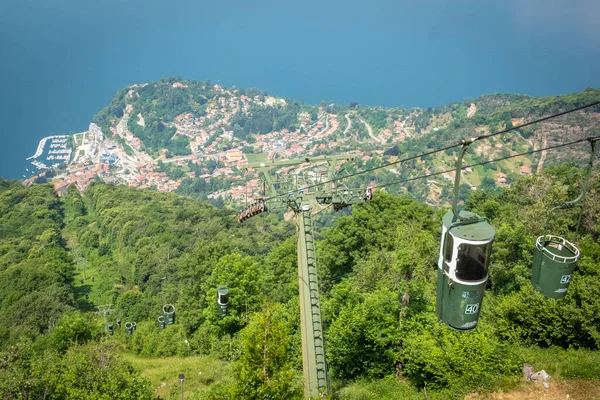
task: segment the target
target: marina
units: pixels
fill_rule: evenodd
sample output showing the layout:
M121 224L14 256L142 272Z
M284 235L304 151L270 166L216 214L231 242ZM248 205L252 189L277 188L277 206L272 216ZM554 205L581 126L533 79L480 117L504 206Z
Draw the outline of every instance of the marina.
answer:
M25 160L34 160L30 162L38 169L47 169L49 164L54 165L62 163L67 163L70 159L72 151L72 148L67 145L68 135L53 135L41 139L34 155ZM46 152L46 147L49 150ZM27 168L26 171L30 171Z
M38 161L34 161L31 163L39 169L46 169L48 168L45 164Z

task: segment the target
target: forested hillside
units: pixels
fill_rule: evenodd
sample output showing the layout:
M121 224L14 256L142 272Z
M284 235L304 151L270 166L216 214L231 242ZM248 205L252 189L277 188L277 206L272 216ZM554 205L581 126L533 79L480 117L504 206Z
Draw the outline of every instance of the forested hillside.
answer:
M48 184L25 187L15 182L0 181L0 279L2 283L0 314L5 322L0 329L0 391L4 398L151 398L153 393L177 399L177 383L165 394L143 377L123 357L149 360L171 356L186 357L204 356L231 366L221 375L209 379L186 375L187 398L302 398L302 386L295 231L293 224L267 214L239 225L231 212L186 197L95 183L82 195L72 187L59 199ZM497 232L480 324L472 331L459 333L438 322L435 313L436 266L443 210L379 191L370 202L354 207L350 214L333 219L322 213L317 245L328 361L336 399L422 398L425 387L430 398L459 398L470 392L515 387L524 361L538 369L545 369L558 379L591 379L595 384L587 395L600 395L600 251L598 224L600 217L600 182L595 174L583 208L582 228L576 241L583 253L566 298L557 301L535 293L529 280L535 238L541 234L547 209L577 195L584 173L570 165L561 165L517 181L510 189L472 192L464 206L488 217ZM550 226L553 233L572 238L577 222L577 209L560 213ZM225 284L231 289L227 317L219 317L216 301L216 287ZM157 321L166 302L176 306L175 324L160 330ZM109 334L96 307L111 305L107 321L113 324L114 334ZM138 328L127 336L123 324L134 321Z
M357 158L348 171L366 170L410 156L454 145L464 139L515 128L506 134L475 142L465 155L465 163L474 167L464 173L463 196L475 188L491 189L512 184L521 175L528 175L549 165L584 159L587 152L586 146L568 146L559 151L543 149L596 135L600 126L600 106L595 105L539 122L533 121L599 102L600 90L591 88L572 94L538 98L512 94L491 94L429 108L382 107L352 103L344 105L327 102L312 105L292 99L278 97L257 89L228 88L211 82L170 77L154 82L132 85L119 91L93 119L103 130L107 149L115 149L122 161L97 176L108 183L119 183L144 188L151 187L228 205L239 204L242 199L239 188L250 182L248 191L259 196L261 189L255 182L257 172L244 170L248 163L324 155L351 154ZM409 179L417 175L434 174L430 179L387 187L392 194L409 194L419 201L438 206L446 204L453 183L452 176L441 172L452 168L455 154L451 149L400 165L374 170L349 182L357 188L373 181L383 184ZM89 153L86 158L91 164L100 163ZM84 146L76 152L88 154L89 150ZM524 154L515 160L506 157ZM166 174L165 181L155 173ZM83 163L77 171L86 171Z
M74 285L75 266L61 230L74 213L82 213L84 209L82 202L61 201L50 185L35 185L28 188L17 182L8 182L0 179L0 280L2 284L0 312L4 322L0 328L0 391L3 399L41 399L45 398L78 399L87 398L110 399L152 398L152 390L132 367L120 361L116 343L100 342L102 325L95 315L78 306L81 296Z

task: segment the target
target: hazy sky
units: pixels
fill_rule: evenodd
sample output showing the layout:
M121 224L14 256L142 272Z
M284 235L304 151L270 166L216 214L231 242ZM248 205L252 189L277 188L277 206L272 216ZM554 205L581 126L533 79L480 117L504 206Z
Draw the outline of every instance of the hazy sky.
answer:
M0 134L36 138L47 134L86 129L93 115L106 104L118 88L171 75L216 81L241 87L257 87L277 95L318 104L320 100L390 106L432 106L492 92L508 92L544 95L567 93L600 86L600 1L506 0L491 1L481 0L364 1L346 0L269 1L97 0L0 0Z

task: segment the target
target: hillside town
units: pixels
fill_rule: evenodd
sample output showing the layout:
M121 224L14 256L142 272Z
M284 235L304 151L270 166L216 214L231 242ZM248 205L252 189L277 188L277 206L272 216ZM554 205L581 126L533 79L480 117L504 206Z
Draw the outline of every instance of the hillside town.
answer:
M262 111L285 110L290 106L287 100L259 93L243 93L234 88L225 88L217 84L202 87L203 94L210 90L211 97L198 97L195 108L174 115L173 119L164 119L145 103L137 101L149 84L128 86L122 100L122 110L108 114L108 123L102 126L95 122L90 123L88 131L72 135L72 152L69 162L56 170L52 182L60 196L71 185L83 192L92 182L100 181L105 183L168 192L178 191L183 185L200 187L205 198L240 203L261 195L263 189L260 177L256 171L246 166L250 163L303 158L329 154L352 154L358 167L369 167L395 161L400 155L392 149L404 141L428 134L434 134L449 125L453 118L448 114L432 114L423 120L424 111L418 108L397 112L366 108L367 112L325 104L302 109L293 115L292 123L278 129L249 128L242 129L243 120L249 121ZM505 164L501 170L487 175L499 187L510 185L511 175L528 175L532 173L532 163L527 159L519 164ZM434 203L444 193L440 185L451 185L454 174L443 174L440 180L432 181L425 193L426 200ZM411 167L428 174L434 168L452 168L454 157L441 156L436 162L418 162ZM170 132L165 147L156 147L152 136L143 136L158 125L161 132ZM477 171L466 168L464 181L473 190L483 182ZM171 82L167 89L169 94L188 96L188 83ZM475 152L481 157L491 157L500 151L492 147L478 147ZM479 110L474 102L464 107L467 118L473 119ZM306 170L306 165L301 164L293 167L282 168L281 173L291 174ZM406 169L389 167L383 171L393 177L406 173ZM184 141L185 151L173 152L170 143ZM378 118L368 113L379 113L385 116ZM485 134L487 126L479 128ZM35 181L34 176L25 182ZM523 120L513 120L515 125ZM533 146L530 141L524 145Z
M245 170L249 158L262 161L300 157L339 150L353 154L366 162L374 156L383 156L383 149L370 150L367 154L356 149L355 145L343 146L349 139L331 140L339 130L338 115L320 111L315 122L308 113L299 113L298 118L301 129L295 132L285 129L257 136L253 143L235 138L233 131L224 129L238 111L248 112L251 104L260 104L266 106L280 105L285 107L285 100L269 96L262 99L258 95L251 99L244 95L236 96L236 91L230 91L214 84L214 89L224 94L207 106L207 115L199 116L189 113L177 115L169 125L176 129L176 133L189 139L190 155L167 157L166 149L161 150L159 156L154 158L144 151L142 141L127 128L130 118L134 119L136 124L143 127L145 123L144 116L136 112L132 104L127 104L121 119L110 128L113 137L105 137L97 124L91 123L88 130L75 139L74 156L63 172L58 174L52 184L60 195L71 185L83 192L94 180L112 184L123 184L141 189L152 188L162 192L176 191L184 179L202 179L206 182L219 178L231 181L248 179L246 186L234 185L229 188L212 193L207 197L240 200L256 196L260 190L260 181L254 172ZM187 171L177 179L170 178L166 172L162 171L159 163L170 164ZM404 137L402 124L396 124L395 129L400 138ZM188 165L199 165L201 174L189 170ZM212 160L218 167L210 170L203 165ZM183 84L176 82L173 87L184 88ZM391 136L389 128L381 135ZM248 148L252 149L252 154L243 151ZM377 144L379 140L368 139ZM223 151L224 143L229 148Z

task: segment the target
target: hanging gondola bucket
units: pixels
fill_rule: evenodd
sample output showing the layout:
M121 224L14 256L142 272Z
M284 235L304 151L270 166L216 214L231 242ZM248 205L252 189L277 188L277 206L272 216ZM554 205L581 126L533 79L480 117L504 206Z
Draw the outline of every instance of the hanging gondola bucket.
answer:
M167 325L170 325L174 324L175 320L175 309L174 305L170 304L166 304L163 306L164 320Z
M229 291L228 287L224 286L219 286L217 289L217 304L218 314L221 318L226 316L227 314L227 308L229 301L228 297L229 295Z
M573 244L562 237L550 235L537 237L533 264L531 281L535 289L539 291L545 296L553 298L561 298L565 296L575 267L580 255L579 249Z
M133 332L135 328L135 326L133 322L126 322L125 327L126 333L128 336L132 335Z

